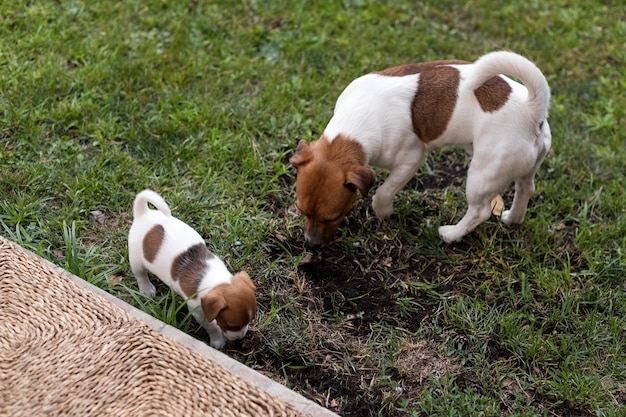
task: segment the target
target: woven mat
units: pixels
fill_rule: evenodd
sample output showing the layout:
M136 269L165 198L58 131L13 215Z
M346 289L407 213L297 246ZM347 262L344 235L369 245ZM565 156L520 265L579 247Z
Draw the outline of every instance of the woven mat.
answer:
M0 237L0 415L15 416L197 416L300 416L299 412L274 397L185 347L160 335L121 309L85 288L80 287L39 259Z

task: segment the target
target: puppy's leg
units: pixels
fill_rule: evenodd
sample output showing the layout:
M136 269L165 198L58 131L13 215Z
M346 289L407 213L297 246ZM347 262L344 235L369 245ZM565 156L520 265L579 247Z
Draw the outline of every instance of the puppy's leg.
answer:
M398 191L409 181L424 162L425 158L425 153L422 145L421 147L413 152L405 154L391 169L388 177L378 189L372 199L372 206L376 214L379 219L384 219L390 216L393 212L393 198Z
M218 350L223 349L226 343L226 339L219 325L213 321L210 322L206 320L202 308L199 306L193 310L192 314L198 323L200 323L205 330L208 334L210 338L210 346Z
M156 290L154 286L150 281L147 274L147 269L143 265L142 261L133 256L129 254L129 260L133 274L134 274L139 288L142 293L153 298L156 294Z

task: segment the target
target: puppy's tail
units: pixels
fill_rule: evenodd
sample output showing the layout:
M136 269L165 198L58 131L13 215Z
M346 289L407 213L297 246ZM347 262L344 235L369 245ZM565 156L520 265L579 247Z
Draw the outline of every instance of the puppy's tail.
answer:
M138 194L134 201L133 212L134 219L144 214L149 210L148 203L150 203L166 216L169 217L171 216L171 212L169 207L160 195L155 192L151 190L144 190Z
M533 116L541 120L547 118L550 104L550 89L546 79L542 72L538 69L536 65L524 57L515 53L507 51L495 51L482 56L476 61L474 66L475 74L467 85L470 89L475 90L491 78L500 74L509 75L519 79L526 87L528 91L528 97L527 102Z

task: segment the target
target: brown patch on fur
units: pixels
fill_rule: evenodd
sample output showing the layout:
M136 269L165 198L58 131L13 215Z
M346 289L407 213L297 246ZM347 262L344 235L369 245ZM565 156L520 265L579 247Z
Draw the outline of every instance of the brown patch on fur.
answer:
M418 88L412 104L412 118L414 130L423 143L427 143L436 139L445 131L452 116L458 96L458 88L460 80L460 73L456 68L445 66L441 66L431 70L422 72L419 79Z
M155 225L145 236L142 243L143 255L146 260L151 263L153 262L162 244L165 235L165 231L162 225Z
M255 291L255 286L245 271L242 271L233 276L230 284L222 284L216 287L204 296L201 302L203 311L208 322L209 321L216 320L218 324L223 331L239 331L253 319L256 314L257 309Z
M215 257L202 242L192 246L175 258L171 268L171 274L174 281L178 280L182 290L187 297L193 296L198 290L200 280L208 268L206 260Z
M497 76L488 80L481 86L473 91L481 107L484 112L495 112L506 104L512 90L511 86L501 77Z

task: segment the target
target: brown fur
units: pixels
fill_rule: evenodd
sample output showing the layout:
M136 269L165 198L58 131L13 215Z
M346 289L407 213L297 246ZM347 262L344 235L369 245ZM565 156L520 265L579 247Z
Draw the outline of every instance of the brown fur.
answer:
M176 257L172 263L171 272L172 279L179 282L181 289L188 298L197 293L200 280L205 274L208 268L206 261L214 256L203 243L198 243Z
M296 204L306 217L305 234L312 236L321 236L325 243L334 236L343 218L351 209L357 197L357 190L365 197L375 182L375 174L373 170L364 166L366 162L366 155L361 144L355 141L346 138L340 135L331 142L324 135L310 147L305 141L300 141L295 154L289 161L298 171L296 183ZM339 190L331 199L328 194L312 192L316 189L324 190L328 189ZM309 211L313 206L316 211Z
M155 225L145 236L142 243L143 254L145 259L149 262L152 263L155 259L164 239L165 233L164 229L162 225Z
M234 275L230 284L223 284L218 286L202 297L201 304L207 321L216 320L222 330L227 331L237 331L243 328L256 314L256 299L254 295L255 286L245 271L242 271ZM250 310L241 307L241 306L255 306Z
M413 129L422 142L427 143L436 139L445 131L452 116L456 103L458 95L458 87L460 80L459 71L452 67L447 67L443 66L431 71L426 71L420 74L418 89L412 104L412 115Z
M509 84L500 77L493 77L486 82L480 87L474 91L474 93L481 107L484 112L494 112L503 107L508 100L510 93L511 95L512 90Z

